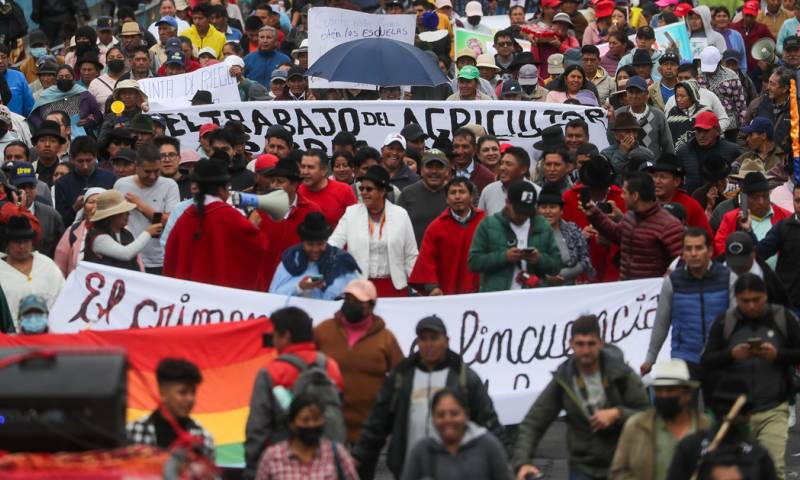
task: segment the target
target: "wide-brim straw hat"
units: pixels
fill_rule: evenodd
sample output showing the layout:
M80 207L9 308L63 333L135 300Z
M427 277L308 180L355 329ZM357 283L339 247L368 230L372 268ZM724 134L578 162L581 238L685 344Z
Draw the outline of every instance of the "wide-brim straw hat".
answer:
M137 207L134 204L127 201L119 191L112 189L98 195L96 202L96 209L91 218L92 223L121 213L129 212Z

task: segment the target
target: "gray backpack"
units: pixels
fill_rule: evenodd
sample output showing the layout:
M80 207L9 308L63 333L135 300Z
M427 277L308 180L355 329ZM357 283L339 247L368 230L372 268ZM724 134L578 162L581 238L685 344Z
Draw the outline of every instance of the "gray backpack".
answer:
M300 373L295 382L292 391L294 397L301 394L307 394L319 399L324 409L325 427L324 436L329 439L341 443L345 442L347 438L347 431L342 410L342 402L338 388L327 373L327 359L322 353L318 352L314 363L308 365L300 357L290 354L280 355L277 360L286 362L298 369Z

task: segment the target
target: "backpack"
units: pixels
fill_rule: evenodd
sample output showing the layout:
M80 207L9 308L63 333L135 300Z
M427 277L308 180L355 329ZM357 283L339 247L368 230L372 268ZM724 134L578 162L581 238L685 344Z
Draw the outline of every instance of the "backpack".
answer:
M324 409L325 427L324 436L335 442L344 443L347 438L347 431L342 409L342 403L339 391L336 385L331 379L327 372L327 358L321 353L317 352L317 356L313 364L308 365L296 355L288 354L281 355L276 359L290 364L300 372L291 391L294 397L301 394L307 394L319 399Z

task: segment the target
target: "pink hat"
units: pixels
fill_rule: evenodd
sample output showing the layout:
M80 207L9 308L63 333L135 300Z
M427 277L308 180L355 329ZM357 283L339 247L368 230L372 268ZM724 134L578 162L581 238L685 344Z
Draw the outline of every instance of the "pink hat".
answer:
M343 293L352 295L361 302L375 301L378 297L376 287L371 281L363 279L355 279L350 282L343 291Z
M677 0L659 0L655 3L658 7L663 8L670 6L674 6L678 5L679 1Z
M194 150L184 150L180 152L180 157L181 159L178 165L182 165L190 163L195 163L200 161L200 157L198 153Z

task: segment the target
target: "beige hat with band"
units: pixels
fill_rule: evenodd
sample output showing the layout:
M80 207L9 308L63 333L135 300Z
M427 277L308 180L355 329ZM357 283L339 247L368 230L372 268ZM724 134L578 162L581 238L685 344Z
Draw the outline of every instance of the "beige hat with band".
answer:
M92 223L104 219L122 213L128 212L136 208L134 204L127 201L119 191L112 189L97 195L96 202L96 208L94 213L91 218Z

